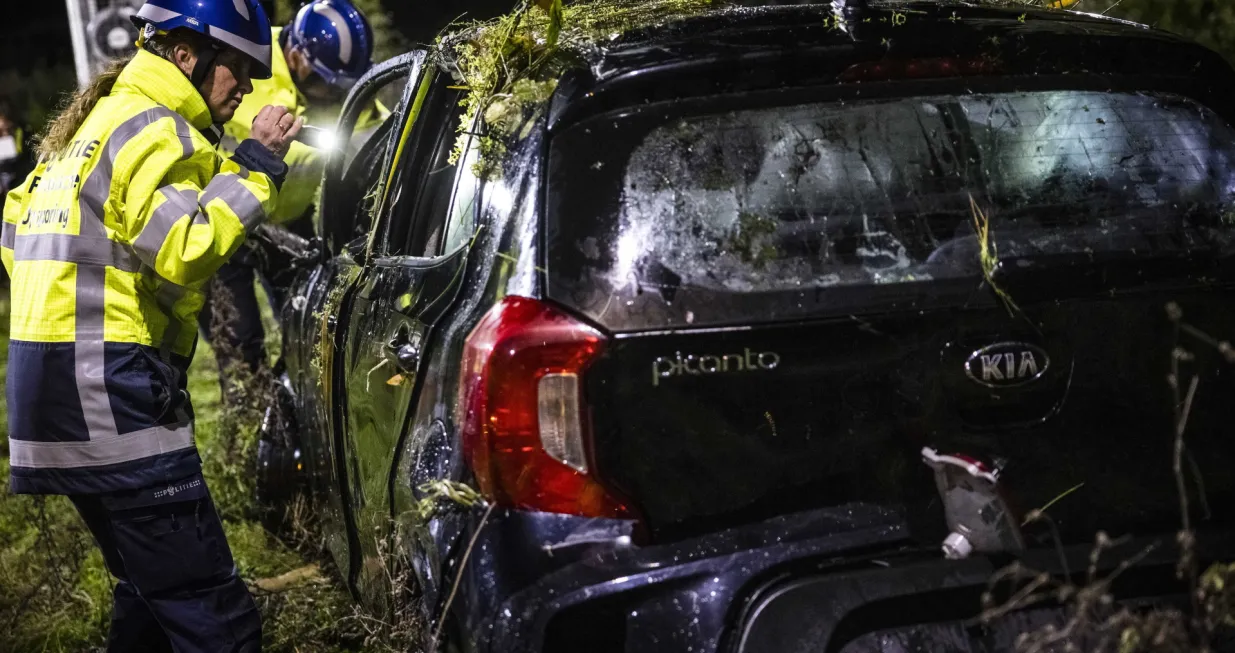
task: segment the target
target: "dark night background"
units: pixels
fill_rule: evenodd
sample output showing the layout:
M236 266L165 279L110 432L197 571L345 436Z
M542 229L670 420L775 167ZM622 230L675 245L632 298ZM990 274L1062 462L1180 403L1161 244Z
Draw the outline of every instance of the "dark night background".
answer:
M39 64L73 66L73 54L69 37L67 11L64 0L45 0L41 2L31 3L23 16L12 18L0 25L0 70L16 70L27 73Z
M23 117L29 131L38 132L65 92L73 90L76 84L73 52L65 0L44 0L33 2L22 0L2 0L6 9L17 6L22 8L0 23L0 99L8 100ZM459 18L487 18L496 16L514 6L517 0L475 0L460 2L420 2L413 0L352 0L368 14L387 55L420 43L430 43L442 28ZM277 23L287 20L301 0L262 0Z
M27 3L24 14L0 24L0 71L16 70L28 72L40 64L73 66L73 54L68 29L68 18L65 0L42 0L41 2ZM514 5L516 0L476 0L460 2L432 2L409 0L387 0L380 3L400 32L413 42L425 42L431 40L441 28L464 13L474 17L491 17ZM19 0L7 0L4 4L17 4ZM275 2L263 2L271 10Z

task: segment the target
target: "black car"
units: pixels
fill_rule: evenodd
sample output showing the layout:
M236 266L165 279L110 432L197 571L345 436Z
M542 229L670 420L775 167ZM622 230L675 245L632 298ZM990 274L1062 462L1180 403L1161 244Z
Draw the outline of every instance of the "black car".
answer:
M1214 52L1163 32L1097 15L963 3L843 3L717 9L569 41L570 63L505 113L484 107L460 130L470 92L446 41L380 64L353 92L339 124L343 134L372 94L393 88L402 95L390 120L326 171L319 228L326 256L300 277L284 311L283 405L262 436L262 495L275 504L300 491L314 499L329 547L359 601L381 601L390 564L407 563L428 624L444 620L444 646L457 651L728 652L1008 650L1016 632L1063 617L1048 605L975 626L989 578L1013 559L1060 577L1085 571L1097 532L1129 536L1096 565L1109 571L1148 541L1162 544L1112 586L1118 600L1138 604L1187 599L1174 574L1182 486L1201 561L1233 556L1235 376L1222 347L1193 336L1235 334L1235 100L1235 72ZM1188 414L1177 477L1175 438L1179 412Z

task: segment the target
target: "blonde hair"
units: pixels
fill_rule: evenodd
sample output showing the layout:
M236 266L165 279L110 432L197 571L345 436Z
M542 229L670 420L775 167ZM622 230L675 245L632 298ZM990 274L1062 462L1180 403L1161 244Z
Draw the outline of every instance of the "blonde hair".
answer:
M109 94L123 69L132 60L131 56L112 62L85 87L70 96L58 113L50 122L44 133L39 139L37 150L40 159L47 158L66 147L101 98Z
M67 146L101 98L110 94L118 77L135 55L113 61L86 86L70 96L42 134L36 147L40 159L49 157ZM167 33L154 36L144 45L145 49L165 59L171 60L175 46L186 45L196 53L207 43L206 38L197 33L186 29L177 29Z

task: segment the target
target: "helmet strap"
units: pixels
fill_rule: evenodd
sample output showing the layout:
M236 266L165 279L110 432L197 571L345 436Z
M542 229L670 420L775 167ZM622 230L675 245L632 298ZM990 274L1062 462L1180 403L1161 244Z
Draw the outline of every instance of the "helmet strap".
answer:
M213 65L219 54L217 46L211 45L202 52L198 53L198 58L191 75L190 80L194 87L199 89L212 69Z

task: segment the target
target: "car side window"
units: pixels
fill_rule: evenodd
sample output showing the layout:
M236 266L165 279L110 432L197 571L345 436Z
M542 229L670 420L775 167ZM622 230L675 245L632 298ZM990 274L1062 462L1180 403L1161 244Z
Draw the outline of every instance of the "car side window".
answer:
M383 171L382 161L388 156L391 145L391 131L394 121L387 120L358 147L347 170L338 187L340 192L335 196L339 201L331 201L331 210L322 213L326 228L339 235L340 242L347 242L366 237L370 229L376 193Z
M454 190L443 240L439 251L443 254L451 253L468 243L474 234L476 227L482 181L475 172L479 159L480 150L478 139L469 137L465 152L458 165L457 182Z
M401 98L410 77L404 73L377 87L372 101L367 103L360 110L352 135L348 140L344 156L344 170L349 169L362 149L384 136L389 134L393 124L393 110L398 107Z
M340 254L345 248L354 249L357 243L363 244L372 228L376 193L401 122L399 109L413 75L417 76L424 53L410 53L380 64L372 73L373 77L358 87L344 109L334 130L338 142L327 161L324 184L320 199L321 204L315 220L317 229L332 254Z
M459 117L462 110L459 105L460 93L450 76L439 72L429 82L416 124L396 168L395 183L387 209L382 212L386 223L382 226L385 236L374 251L383 256L406 256L422 258L435 256L441 239L454 183L456 166L450 164L450 155L456 142Z

